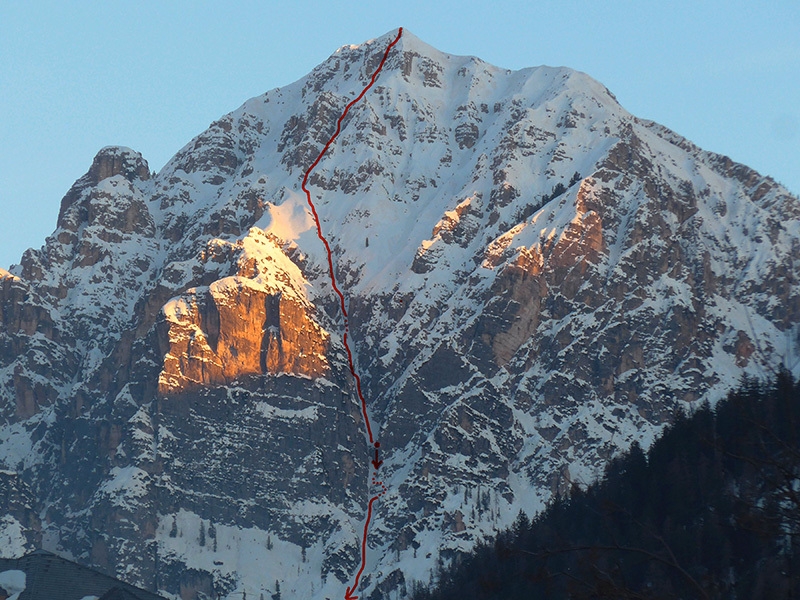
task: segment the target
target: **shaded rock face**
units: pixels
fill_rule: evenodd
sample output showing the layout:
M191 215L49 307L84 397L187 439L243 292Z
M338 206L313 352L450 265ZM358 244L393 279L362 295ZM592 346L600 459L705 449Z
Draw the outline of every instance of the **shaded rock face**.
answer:
M0 520L0 546L4 548L4 553L25 554L34 550L41 545L41 523L39 517L35 511L36 499L31 489L16 471L0 470L0 504L4 509L4 513Z
M377 505L368 541L372 569L360 593L367 598L406 593L410 574L428 573L512 522L521 509L533 515L549 498L594 478L614 454L637 440L645 446L678 411L721 396L745 374L757 375L793 361L800 345L800 201L766 176L698 148L666 128L630 116L600 84L577 72L543 67L512 73L471 58L444 55L405 32L375 85L343 122L343 132L309 180L349 316L349 336L384 464L379 472L388 490ZM358 564L372 448L367 443L342 340L342 316L328 276L328 261L300 190L301 177L334 130L341 110L365 86L390 40L343 47L301 81L246 102L189 143L153 178L140 154L126 148L104 148L63 199L56 232L8 272L0 272L0 463L18 492L1 497L0 533L25 548L38 543L175 597L271 595L277 578L283 597L339 597ZM263 569L252 565L277 565L265 589Z
M487 366L490 371L506 365L523 344L528 341L539 325L543 299L547 297L547 281L541 274L541 256L535 246L532 251L522 249L516 260L507 264L494 282L492 290L493 300L488 304L476 326L476 335L482 344L488 347L491 352L488 356L491 360Z
M62 201L58 222L59 227L69 226L73 227L88 220L91 225L91 219L86 206L82 206L74 219L66 220L67 212L74 209L73 204L79 198L82 191L90 187L95 186L102 181L119 175L128 182L147 181L150 177L150 171L147 163L138 152L123 147L105 147L96 155L88 172L74 184Z
M5 419L15 420L29 418L51 404L59 395L59 388L67 382L74 371L75 355L69 348L65 348L60 332L47 304L26 281L0 270L0 331L2 335L2 351L5 358L3 401L0 412Z
M151 177L147 163L139 153L125 148L111 146L103 149L96 155L90 168L88 174L94 184L98 183L107 178L122 174L127 180L132 182L137 179L144 181Z

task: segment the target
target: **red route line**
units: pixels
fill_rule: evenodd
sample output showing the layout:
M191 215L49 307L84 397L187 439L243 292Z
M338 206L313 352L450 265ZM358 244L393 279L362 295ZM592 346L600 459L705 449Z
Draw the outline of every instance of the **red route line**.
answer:
M321 221L311 197L311 193L306 186L312 171L319 163L329 148L341 132L341 124L352 106L362 99L375 82L385 63L391 50L399 41L404 30L400 26L397 36L387 47L379 65L373 74L369 83L354 100L348 104L337 121L336 131L328 141L316 159L305 173L301 186L306 195L308 204L314 217L318 237L322 242L326 250L330 277L332 286L340 301L340 306L344 319L344 328L343 343L347 354L350 371L356 383L356 389L360 401L363 416L370 443L374 445L376 453L373 465L376 473L382 462L378 460L378 449L381 444L374 439L367 411L366 401L362 391L361 380L355 368L353 356L348 340L349 326L349 320L344 296L336 282L332 251L329 243L322 231ZM366 566L366 547L368 533L373 511L373 503L386 493L387 489L383 482L377 481L373 475L372 484L382 486L382 492L370 498L363 533L361 547L361 563L352 586L346 587L345 600L355 600L359 597L352 595L356 590Z
M344 296L336 282L332 253L329 243L322 231L321 222L309 191L306 186L312 170L316 167L335 140L341 132L341 123L348 113L351 107L361 100L369 89L373 86L388 57L390 50L399 42L404 28L400 27L397 36L386 49L379 65L373 74L369 83L361 92L358 97L351 101L346 107L337 121L336 130L316 159L306 172L300 187L305 193L316 224L317 234L324 245L326 250L330 276L333 288L340 300L340 305L344 318L344 331L343 342L348 358L349 369L356 383L357 393L361 403L362 411L370 443L375 444L367 411L366 401L362 391L361 380L355 368L352 352L348 342L349 320Z
M372 515L373 503L386 493L387 489L382 481L377 481L373 478L372 485L381 485L382 492L370 498L368 506L367 517L364 527L361 548L361 566L355 577L353 585L346 587L345 600L357 600L358 596L352 595L358 587L359 581L362 575L366 565L366 547L368 531Z

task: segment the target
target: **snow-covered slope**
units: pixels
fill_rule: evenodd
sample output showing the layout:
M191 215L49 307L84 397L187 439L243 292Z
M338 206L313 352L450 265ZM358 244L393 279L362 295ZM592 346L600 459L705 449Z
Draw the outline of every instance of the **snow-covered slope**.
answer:
M626 112L603 86L580 72L548 66L508 72L471 57L444 55L405 31L371 91L350 111L340 136L310 177L310 186L348 303L354 352L385 463L380 469L389 491L378 504L361 595L401 597L413 580L428 581L438 566L510 523L521 509L533 515L553 493L593 479L612 454L638 440L646 445L679 410L722 396L743 374L762 375L782 364L797 370L799 337L800 202L775 182ZM17 508L0 522L10 536L58 550L164 593L273 594L278 581L283 598L340 597L358 564L371 457L342 344L342 320L327 272L327 260L299 184L333 131L343 108L363 89L396 31L361 45L343 47L298 82L250 100L191 141L157 174L130 148L106 147L64 198L55 233L0 279L2 313L0 466L34 494L37 518L23 523Z

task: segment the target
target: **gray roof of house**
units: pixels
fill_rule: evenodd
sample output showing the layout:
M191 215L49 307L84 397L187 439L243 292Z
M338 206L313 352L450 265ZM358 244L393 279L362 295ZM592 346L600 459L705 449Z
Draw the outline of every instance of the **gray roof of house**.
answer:
M26 574L26 588L20 595L19 600L80 600L87 596L96 596L102 600L164 600L164 598L155 594L128 584L116 579L43 550L38 550L17 559L0 559L0 572L11 570L20 570Z

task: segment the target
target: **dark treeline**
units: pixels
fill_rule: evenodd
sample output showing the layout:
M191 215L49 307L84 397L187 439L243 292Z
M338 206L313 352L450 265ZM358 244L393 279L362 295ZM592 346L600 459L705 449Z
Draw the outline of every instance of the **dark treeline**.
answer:
M412 597L416 600L611 598L712 598L767 599L800 598L800 385L783 372L768 385L747 381L713 410L705 406L689 417L681 415L645 455L638 446L611 463L602 481L583 490L575 485L568 499L558 498L532 523L521 514L513 528L459 562L453 569L440 571L434 590L417 585Z

